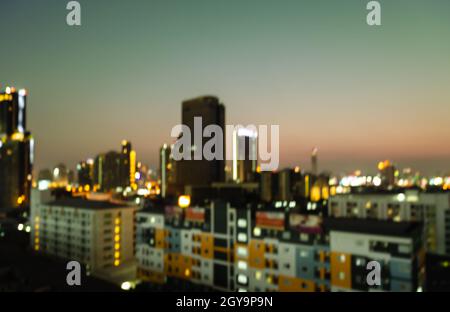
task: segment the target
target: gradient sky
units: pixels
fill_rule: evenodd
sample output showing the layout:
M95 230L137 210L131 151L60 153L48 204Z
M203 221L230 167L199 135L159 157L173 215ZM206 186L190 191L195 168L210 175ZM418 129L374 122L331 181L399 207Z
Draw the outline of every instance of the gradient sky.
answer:
M358 169L375 171L377 160L390 159L401 167L412 166L426 173L450 172L450 4L449 0L382 0L382 27L369 27L366 23L366 0L127 0L82 0L82 27L66 26L66 0L0 0L0 26L3 36L0 46L0 84L28 88L28 126L36 140L36 166L40 169L62 162L74 168L77 161L113 149L119 150L120 141L125 138L132 141L140 160L153 166L158 163L158 149L162 143L171 141L170 129L181 120L181 100L205 94L217 95L226 106L226 122L230 124L280 124L280 150L282 166L299 164L308 170L310 150L315 146L319 146L319 167L338 173Z

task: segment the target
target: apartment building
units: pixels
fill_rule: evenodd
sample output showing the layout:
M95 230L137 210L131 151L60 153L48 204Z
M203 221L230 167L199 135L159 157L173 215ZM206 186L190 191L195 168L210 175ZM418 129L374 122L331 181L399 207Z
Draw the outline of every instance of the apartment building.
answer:
M330 241L331 291L406 291L410 292L420 290L424 282L425 251L422 239L422 228L420 223L412 222L398 222L364 219L334 218L326 218L323 225L329 233ZM367 283L368 270L367 265L370 261L375 261L380 265L381 285L371 285Z
M163 284L171 277L225 291L272 291L295 292L336 291L414 291L421 286L424 251L420 224L412 222L399 222L344 218L324 218L320 209L313 208L311 202L305 205L293 202L276 202L272 205L250 204L237 208L223 202L213 202L202 207L191 207L167 206L163 209L137 212L137 225L136 256L138 263L138 279ZM366 264L372 260L379 261L382 268L383 280L381 287L369 287L365 277L368 272Z
M419 221L423 222L423 238L426 243L426 251L439 254L450 254L450 192L439 191L437 192L425 192L417 190L405 190L403 191L383 191L342 194L334 196L329 199L329 209L328 213L330 216L339 217L387 220L391 220L396 222L407 221Z
M104 196L74 197L65 197L58 199L51 198L48 194L33 190L30 221L32 229L31 234L31 246L37 252L44 253L71 261L75 260L84 265L87 273L110 281L119 284L125 281L135 278L136 265L134 261L134 222L136 207L117 202L113 202Z

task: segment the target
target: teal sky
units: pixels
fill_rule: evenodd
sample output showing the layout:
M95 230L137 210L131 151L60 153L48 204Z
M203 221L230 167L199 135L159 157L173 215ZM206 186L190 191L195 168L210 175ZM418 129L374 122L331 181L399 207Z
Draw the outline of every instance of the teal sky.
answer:
M309 153L314 146L319 146L319 167L337 172L359 169L375 171L378 159L390 159L401 167L412 166L426 173L450 172L450 0L382 0L382 27L369 27L366 23L366 0L127 0L82 0L82 27L66 26L66 0L0 0L0 28L3 34L0 46L0 84L28 88L28 127L36 138L36 167L51 167L61 161L74 168L76 161L119 147L121 139L131 140L141 161L156 166L159 146L170 141L170 129L181 120L181 100L205 94L217 95L226 106L226 122L230 124L280 124L280 154L282 166L298 165L309 168Z

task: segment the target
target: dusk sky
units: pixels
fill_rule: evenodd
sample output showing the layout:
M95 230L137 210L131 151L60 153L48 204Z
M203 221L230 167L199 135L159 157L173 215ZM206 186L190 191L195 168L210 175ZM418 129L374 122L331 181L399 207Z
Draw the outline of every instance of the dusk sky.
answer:
M140 161L154 167L158 164L158 149L163 143L170 142L171 127L181 122L181 100L207 94L218 96L226 107L226 124L280 124L280 149L281 167L295 165L310 169L309 156L313 146L319 147L319 169L338 173L358 169L375 171L378 160L390 159L400 167L413 167L429 174L450 171L450 0L382 0L382 26L372 28L366 24L366 0L127 0L82 0L82 27L66 26L66 0L0 0L2 39L0 45L0 85L28 89L28 128L36 139L36 168L50 168L62 161L73 169L78 161L111 150L119 150L121 139L131 140Z

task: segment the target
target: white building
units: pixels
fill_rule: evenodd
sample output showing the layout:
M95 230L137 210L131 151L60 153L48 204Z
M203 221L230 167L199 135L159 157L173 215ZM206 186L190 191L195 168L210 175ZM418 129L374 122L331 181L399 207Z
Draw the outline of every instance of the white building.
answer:
M134 218L136 207L110 201L103 197L93 198L72 197L57 199L52 199L45 193L33 190L30 222L32 226L31 241L32 248L37 252L45 253L69 260L75 260L85 265L87 273L118 284L135 278L134 247ZM46 200L41 200L46 196Z
M415 190L409 190L402 192L390 192L368 193L346 194L337 195L329 199L329 215L335 217L346 217L363 218L385 220L392 220L397 222L404 221L422 221L424 224L424 238L426 241L427 251L442 254L450 254L450 192L422 192Z

